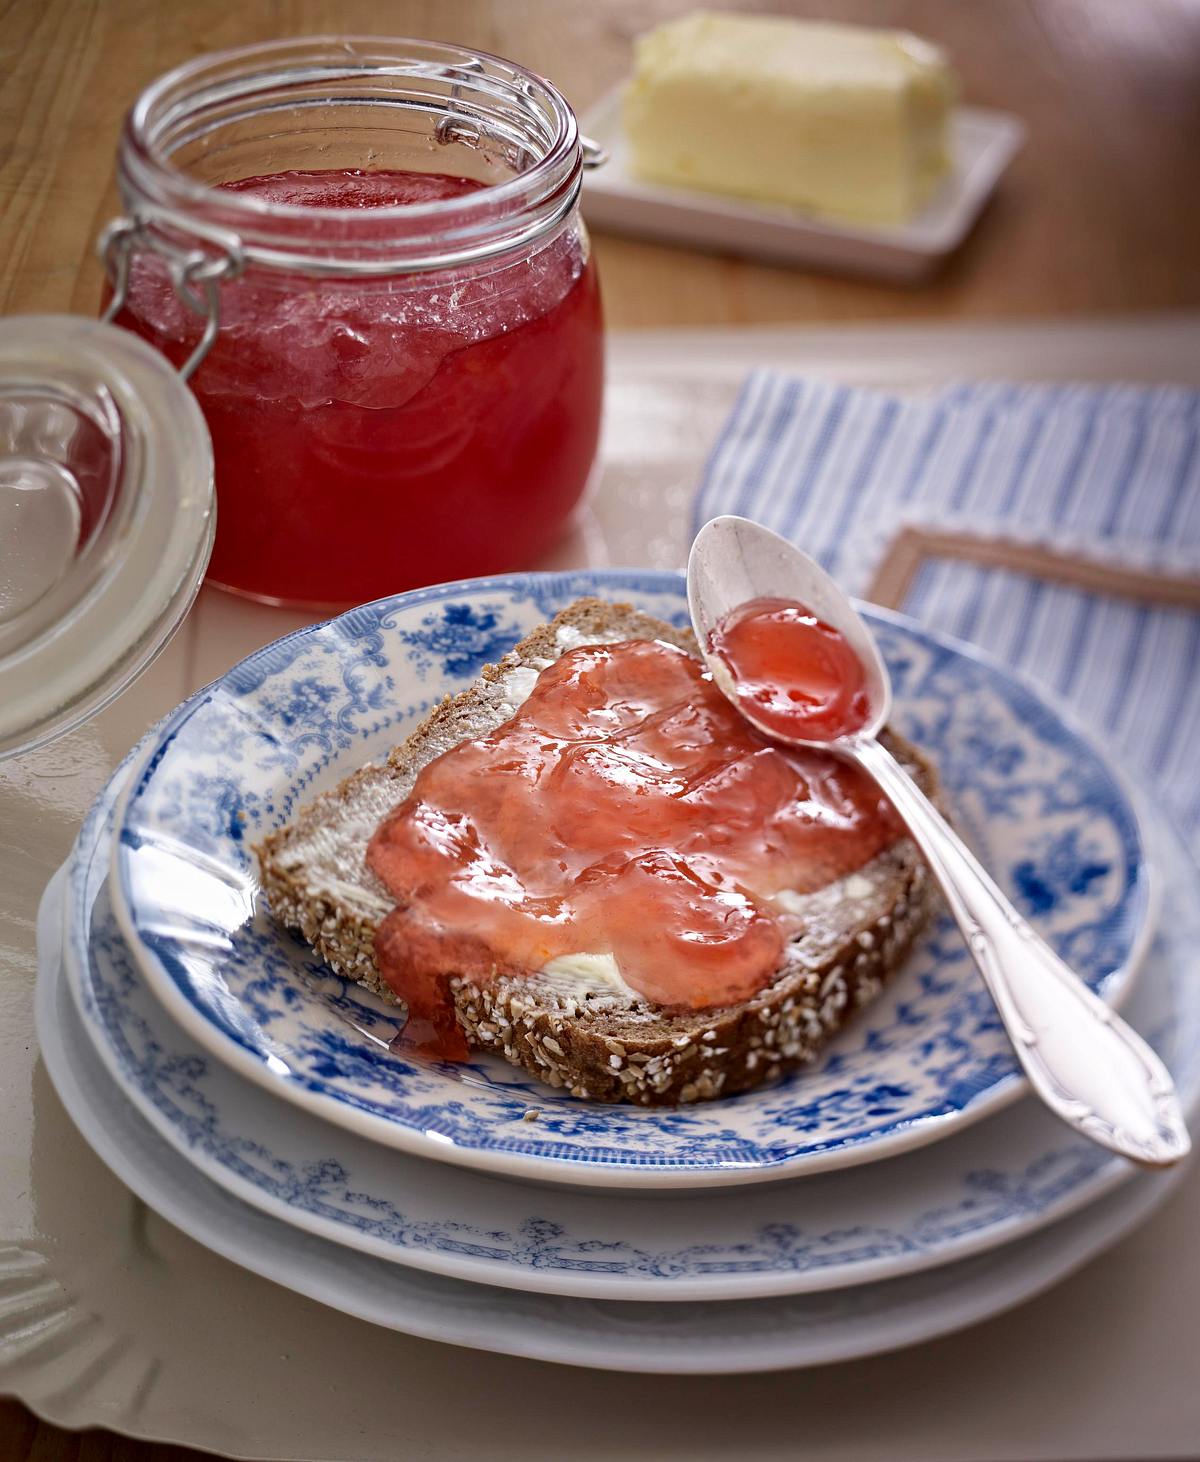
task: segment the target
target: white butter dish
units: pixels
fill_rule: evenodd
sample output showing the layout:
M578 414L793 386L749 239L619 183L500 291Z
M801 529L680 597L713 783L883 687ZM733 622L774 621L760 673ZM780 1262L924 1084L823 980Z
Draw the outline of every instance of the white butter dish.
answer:
M729 196L638 181L631 176L621 117L621 88L614 89L584 119L584 131L609 154L606 164L585 174L584 213L588 225L705 250L728 252L784 263L900 281L916 281L929 273L963 241L1025 137L1024 124L1011 114L968 107L956 108L950 123L951 172L925 207L909 222L897 225L870 225L821 219L781 206L755 203Z

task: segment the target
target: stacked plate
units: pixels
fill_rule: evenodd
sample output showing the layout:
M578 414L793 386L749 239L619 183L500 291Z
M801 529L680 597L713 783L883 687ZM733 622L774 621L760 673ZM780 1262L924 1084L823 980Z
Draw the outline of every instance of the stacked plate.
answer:
M536 624L583 593L630 601L676 623L687 620L683 583L676 575L617 572L517 576L434 588L375 603L266 647L179 708L125 762L93 810L40 912L39 1034L61 1098L93 1148L153 1209L228 1258L335 1307L394 1328L497 1351L627 1370L721 1372L819 1363L911 1343L994 1313L1047 1286L1127 1231L1163 1198L1175 1175L1148 1175L1076 1137L1029 1099L1005 1038L954 927L939 922L881 998L850 1026L816 1066L742 1097L659 1110L589 1104L549 1088L493 1057L458 1066L419 1062L396 1045L397 1011L326 970L303 943L275 927L257 891L252 844L311 797L397 742L444 693L460 688ZM1062 716L997 666L896 616L871 613L896 686L896 725L935 758L959 824L1024 911L1093 987L1126 1011L1165 1057L1189 1112L1200 1100L1200 915L1196 867L1166 824L1140 818L1118 774Z

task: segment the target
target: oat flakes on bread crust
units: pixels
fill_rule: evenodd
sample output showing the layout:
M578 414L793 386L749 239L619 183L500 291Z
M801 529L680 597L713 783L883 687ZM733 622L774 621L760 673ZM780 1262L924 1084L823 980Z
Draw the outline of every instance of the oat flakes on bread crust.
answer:
M486 987L456 976L450 980L457 1017L473 1046L497 1052L551 1085L595 1101L666 1105L741 1092L811 1059L900 964L929 916L932 894L926 868L910 841L904 838L852 875L805 899L805 931L790 942L785 963L772 983L746 1002L719 1010L670 1012L608 986L552 979L543 972L520 978L502 977ZM696 654L694 636L625 605L582 598L525 638L463 693L445 699L382 764L365 767L301 810L293 823L270 834L256 848L269 909L280 922L298 931L332 968L393 1000L373 960L374 934L394 902L364 862L367 843L382 817L407 796L421 768L447 749L506 721L539 671L573 645L655 637ZM917 751L892 732L884 737L929 795L936 792L936 773Z

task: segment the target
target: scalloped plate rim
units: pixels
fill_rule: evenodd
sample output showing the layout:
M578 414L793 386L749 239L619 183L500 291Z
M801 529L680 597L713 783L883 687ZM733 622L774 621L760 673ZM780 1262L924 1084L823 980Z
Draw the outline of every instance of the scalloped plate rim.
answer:
M231 1261L315 1301L372 1323L432 1340L544 1361L653 1374L738 1374L819 1365L902 1349L1003 1312L1068 1276L1145 1220L1181 1181L1188 1165L1165 1173L1135 1175L1129 1184L1027 1239L1041 1261L1031 1275L1026 1246L1005 1246L998 1257L1003 1273L1017 1276L1010 1290L989 1277L954 1272L956 1265L879 1284L942 1286L943 1315L913 1326L913 1317L884 1312L874 1334L860 1324L858 1338L820 1349L809 1331L802 1335L790 1331L759 1339L754 1352L739 1344L706 1361L703 1353L683 1364L658 1352L630 1365L628 1351L614 1348L610 1338L592 1333L586 1318L596 1302L539 1295L525 1297L550 1314L551 1334L531 1344L528 1325L518 1328L518 1337L497 1332L498 1291L485 1310L493 1331L486 1338L455 1315L431 1321L428 1305L421 1323L399 1323L394 1307L384 1311L378 1296L357 1285L331 1287L328 1275L313 1276L295 1257L258 1243L250 1253L245 1236L208 1216L197 1220L194 1208L167 1194L102 1122L97 1123L76 1089L59 1098L100 1160L144 1202L199 1243ZM36 989L38 1028L52 1030L50 1067L63 1068L64 1059L49 1000L50 982L39 979ZM278 1227L280 1245L326 1243L298 1232L292 1239L286 1226L259 1213L252 1218ZM557 1313L573 1326L571 1354L561 1354L562 1328L553 1324L553 1307L563 1307ZM746 1301L759 1313L814 1296ZM147 1126L149 1142L161 1146L167 1163L189 1165ZM938 1301L917 1297L918 1313ZM870 1299L870 1285L852 1291ZM347 1263L364 1258L347 1252ZM961 1261L967 1267L987 1256ZM993 1297L981 1302L980 1290Z
M177 1128L122 1071L109 1042L96 1029L96 1018L78 1009L81 984L91 979L75 966L88 935L74 926L88 912L77 903L68 908L72 873L94 862L111 836L111 809L124 766L116 771L97 800L97 808L108 802L109 814L87 824L62 871L62 971L89 1041L116 1086L165 1141L213 1182L269 1216L333 1242L408 1267L453 1278L560 1297L664 1302L776 1297L868 1285L898 1276L919 1273L1015 1242L1078 1212L1134 1177L1133 1166L1112 1160L1042 1208L1028 1208L982 1228L956 1233L938 1248L907 1249L856 1262L824 1263L809 1270L778 1267L766 1273L721 1274L683 1280L621 1275L589 1277L582 1283L555 1267L524 1267L511 1261L452 1253L448 1259L438 1249L404 1248L355 1230L352 1225L299 1209L267 1194L202 1149L185 1145ZM1200 1099L1198 1087L1189 1097L1189 1114ZM365 1192L359 1177L353 1185Z

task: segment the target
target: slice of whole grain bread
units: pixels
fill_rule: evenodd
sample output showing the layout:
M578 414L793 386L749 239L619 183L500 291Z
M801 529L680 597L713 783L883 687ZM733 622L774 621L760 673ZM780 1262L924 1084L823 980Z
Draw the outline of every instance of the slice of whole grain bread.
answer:
M739 1005L705 1011L665 1011L597 975L501 977L484 986L450 973L456 1013L470 1044L502 1055L546 1082L589 1099L663 1105L741 1092L810 1059L859 1007L871 999L902 961L928 916L933 895L927 870L911 842L903 838L850 876L795 901L804 928L790 941L783 966L769 986ZM302 809L292 823L269 834L256 848L264 890L274 917L303 936L332 968L393 1000L374 962L374 935L395 902L365 863L366 846L382 818L409 794L421 768L460 741L492 730L512 715L541 670L574 645L654 637L696 654L693 636L626 605L583 598L534 631L463 693L444 700L382 764L364 767ZM936 773L914 748L889 731L884 737L929 795L936 792Z

